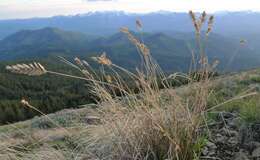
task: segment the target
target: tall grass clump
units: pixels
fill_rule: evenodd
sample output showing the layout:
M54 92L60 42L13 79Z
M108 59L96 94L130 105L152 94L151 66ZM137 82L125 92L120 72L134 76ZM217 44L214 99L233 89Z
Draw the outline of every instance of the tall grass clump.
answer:
M199 157L200 146L202 133L200 128L204 126L208 96L210 91L210 75L217 63L210 65L209 63L202 44L201 37L203 25L207 23L206 38L212 30L214 16L208 16L204 11L199 18L190 10L190 14L196 33L199 49L198 53L193 54L193 68L197 75L184 75L174 74L166 76L153 58L149 49L145 44L144 41L137 38L125 27L121 28L121 32L125 34L129 40L136 48L141 58L142 62L141 66L134 71L130 71L115 64L108 57L105 52L92 59L101 65L101 70L97 73L86 61L79 58L75 58L75 64L61 57L62 61L68 64L81 72L84 76L80 77L47 70L45 67L38 63L26 64L19 64L5 67L10 71L16 73L30 75L35 75L52 74L85 80L100 105L98 110L102 123L99 125L87 128L88 136L84 137L81 142L84 147L84 151L77 151L91 156L96 159L126 160L130 159L137 160L163 160L167 159L174 160L191 160ZM180 94L170 85L170 81L177 76L186 77L193 93L186 96ZM137 29L142 33L143 25L140 20L136 21ZM193 81L194 76L199 77L197 81ZM135 87L128 85L133 83ZM195 65L196 59L199 62Z

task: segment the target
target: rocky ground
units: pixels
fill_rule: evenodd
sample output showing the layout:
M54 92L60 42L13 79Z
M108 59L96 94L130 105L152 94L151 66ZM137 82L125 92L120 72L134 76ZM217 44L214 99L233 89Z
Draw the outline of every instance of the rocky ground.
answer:
M208 141L202 152L202 158L200 159L209 160L260 160L260 123L242 124L239 117L236 113L222 112L218 114L217 121L209 125L210 133L210 141Z
M5 153L10 153L9 149L18 148L19 152L21 147L25 147L31 152L27 152L24 156L30 157L31 155L27 153L43 155L40 152L45 151L44 155L49 154L54 160L61 159L75 159L75 155L71 155L72 157L55 158L52 154L57 153L64 155L67 153L75 152L74 147L80 145L88 134L84 132L88 126L100 124L100 119L96 114L99 107L93 104L94 105L86 105L84 108L75 110L74 109L62 111L48 115L49 118L44 117L36 117L30 120L4 126L0 126L0 160L11 160L10 155ZM260 95L259 95L238 101L235 103L228 103L221 108L215 111L214 116L210 118L209 122L206 127L203 127L203 133L207 133L205 139L206 144L201 153L201 160L260 160ZM209 107L216 105L237 95L246 91L260 91L260 70L254 70L249 72L245 72L229 76L225 76L221 77L216 80L216 95L209 103ZM191 86L183 86L175 90L179 94L188 94ZM50 119L60 126L54 125L49 119ZM76 159L83 159L86 157L80 158L77 154ZM68 135L63 128L63 126L70 134ZM32 158L20 158L28 160ZM215 104L215 98L218 103ZM101 104L105 106L107 104Z

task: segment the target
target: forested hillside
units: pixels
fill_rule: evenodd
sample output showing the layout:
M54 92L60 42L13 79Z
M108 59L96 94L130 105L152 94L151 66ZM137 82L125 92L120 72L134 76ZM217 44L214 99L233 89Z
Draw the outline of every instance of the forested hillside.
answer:
M139 56L135 46L131 44L125 35L121 33L117 33L110 36L93 38L82 33L61 30L61 29L49 27L37 30L24 30L11 35L0 41L0 60L34 59L38 57L43 58L50 56L54 56L61 55L73 58L76 56L82 57L88 59L92 56L99 54L105 51L110 58L117 64L121 65L127 68L134 69L139 63ZM132 32L135 36L144 42L150 49L153 56L158 62L163 69L167 72L180 71L186 71L189 69L192 57L193 49L196 46L194 34L190 33L170 32L168 34L160 32L142 32L140 33ZM229 71L253 68L259 66L260 62L259 46L255 43L245 41L245 43L241 43L241 39L237 38L233 39L213 33L207 38L203 37L201 42L207 44L206 50L209 60L212 61L217 59L221 62L219 68L225 71ZM198 57L197 52L194 57Z
M44 113L52 113L59 110L66 108L71 108L93 102L89 94L86 86L86 82L79 80L50 75L43 76L37 77L31 77L7 73L5 69L5 64L1 62L0 67L0 124L28 119L39 114L32 110L25 109L20 102L23 97L29 100ZM73 70L68 66L64 65L57 60L50 60L39 60L44 64L48 65L48 68L67 73L77 74L77 71Z

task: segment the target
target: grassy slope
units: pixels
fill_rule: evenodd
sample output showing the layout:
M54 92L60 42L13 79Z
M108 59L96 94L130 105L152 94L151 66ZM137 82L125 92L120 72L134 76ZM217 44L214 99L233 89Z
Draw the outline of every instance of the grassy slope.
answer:
M45 154L50 154L50 159L71 159L77 157L86 157L86 155L79 155L67 154L73 157L63 157L67 153L75 152L75 147L81 148L82 141L85 140L86 133L84 132L86 128L86 116L91 115L91 111L95 110L92 106L87 106L86 108L75 110L65 110L54 114L50 114L49 117L55 121L59 125L66 128L65 129L58 127L44 117L36 117L30 120L0 127L0 159L7 159L8 156L4 154L6 149L12 149L21 151L26 154L24 156L30 159L30 154L46 151ZM222 76L214 80L213 91L210 99L208 103L209 107L226 101L237 95L260 90L260 69L256 69L231 75ZM260 116L259 118L260 110L259 95L249 97L242 100L235 100L229 103L224 104L222 107L217 108L218 111L234 111L239 112L242 118L247 122L260 122ZM183 94L187 94L190 86L185 86L178 89L179 93ZM65 134L68 130L70 134Z

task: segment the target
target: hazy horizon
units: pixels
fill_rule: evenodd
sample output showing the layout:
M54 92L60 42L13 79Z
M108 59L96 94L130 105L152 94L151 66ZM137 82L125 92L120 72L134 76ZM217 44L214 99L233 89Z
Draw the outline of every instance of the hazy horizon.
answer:
M199 12L205 11L209 13L225 11L231 11L229 12L238 11L260 11L260 1L256 0L231 0L227 1L221 0L215 1L217 0L212 1L194 0L179 1L175 0L109 0L74 0L72 1L66 0L7 0L2 0L0 3L0 20L9 19L22 19L40 17L64 16L81 14L98 11L123 11L129 13L147 13L160 11L181 12L186 12L190 10L194 11Z
M162 10L147 12L143 13L137 12L130 12L122 10L111 10L107 11L105 10L101 11L101 10L99 11L91 11L79 13L71 14L61 14L45 16L33 16L29 17L5 18L0 18L0 21L11 20L23 20L30 19L47 18L60 17L65 16L63 17L77 16L81 16L94 14L99 13L108 13L106 12L113 13L123 13L127 15L135 15L133 14L141 15L145 15L155 13L187 13L187 15L190 10L184 11L174 11ZM233 11L224 10L221 10L213 12L208 12L206 13L212 14L216 16L221 14L230 13L236 13L240 12L251 13L249 12L256 13L260 13L260 11L247 10ZM204 11L195 11L195 13L201 13Z

